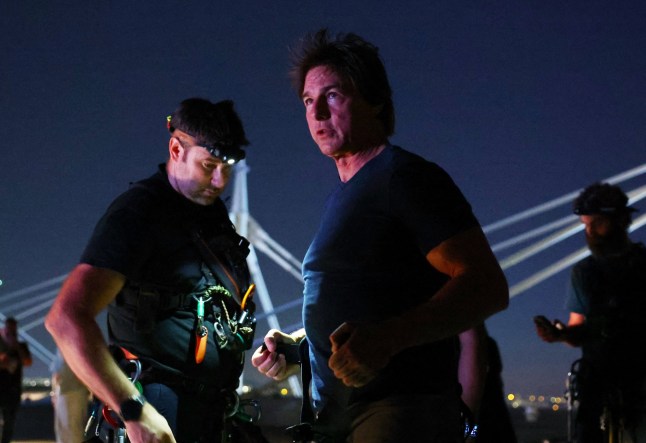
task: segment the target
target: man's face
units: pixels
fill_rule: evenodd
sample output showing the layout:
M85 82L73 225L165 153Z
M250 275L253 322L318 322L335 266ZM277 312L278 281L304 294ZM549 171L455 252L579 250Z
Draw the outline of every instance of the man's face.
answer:
M211 205L222 194L229 180L233 165L229 165L214 157L203 147L197 146L195 140L191 137L185 134L172 138L178 141L174 146L171 138L171 161L175 163L169 179L174 188L192 202L202 205Z
M309 70L305 79L302 97L306 112L306 118L311 136L324 155L336 158L360 151L371 146L375 141L380 142L383 133L382 124L377 118L380 107L370 105L354 90L350 88L336 72L326 66L318 66Z
M625 244L626 236L626 232L615 222L605 215L596 214L594 215L584 215L580 216L580 220L585 226L585 233L587 245L593 254L597 256L602 256L617 252L621 250Z

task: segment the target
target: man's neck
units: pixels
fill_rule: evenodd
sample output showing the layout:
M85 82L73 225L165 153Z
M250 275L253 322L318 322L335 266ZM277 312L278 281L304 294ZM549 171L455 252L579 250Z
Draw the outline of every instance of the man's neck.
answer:
M384 143L380 145L372 148L366 149L339 157L334 159L339 175L341 181L345 183L349 181L363 166L382 152L388 144Z

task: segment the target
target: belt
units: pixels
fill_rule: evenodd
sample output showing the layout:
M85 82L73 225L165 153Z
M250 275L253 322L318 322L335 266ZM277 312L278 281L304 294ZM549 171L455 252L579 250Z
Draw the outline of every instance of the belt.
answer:
M194 395L202 399L214 399L226 396L226 394L236 389L227 389L217 386L200 382L200 381L193 379L161 369L151 367L144 370L141 375L140 380L142 384L160 383L184 394Z
M210 407L214 408L222 413L226 417L231 417L240 411L240 399L235 388L226 388L205 384L178 374L152 367L142 372L140 380L143 385L154 383L162 384L184 395L189 395L198 400L203 400L208 403Z

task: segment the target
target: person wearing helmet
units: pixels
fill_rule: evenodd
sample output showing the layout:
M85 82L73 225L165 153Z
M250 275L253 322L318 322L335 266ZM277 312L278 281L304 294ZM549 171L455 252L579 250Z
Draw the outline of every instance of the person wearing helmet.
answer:
M602 442L604 433L602 426L609 430L610 413L621 422L625 441L646 442L646 336L643 329L643 322L646 317L646 249L643 244L632 242L628 235L628 229L632 221L632 214L636 209L628 205L628 198L620 187L604 183L594 183L583 190L573 202L573 210L585 228L585 238L591 255L576 264L572 270L566 305L571 314L567 326L557 320L550 322L543 317L538 319L536 326L539 337L546 342L563 342L582 349L582 357L578 370L576 395L579 402L576 431L578 443Z

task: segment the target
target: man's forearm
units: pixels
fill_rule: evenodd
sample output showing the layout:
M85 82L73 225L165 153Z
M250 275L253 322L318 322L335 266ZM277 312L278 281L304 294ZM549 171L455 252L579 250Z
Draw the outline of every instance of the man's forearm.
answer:
M62 319L49 321L48 328L68 365L81 381L96 395L114 409L118 411L120 402L132 395L137 393L135 388L118 366L109 351L99 327L94 321L76 323L69 319Z
M485 319L493 314L506 308L508 301L508 291L506 280L501 276L493 276L464 274L451 279L432 297L421 305L410 310L399 316L384 322L384 326L391 332L391 340L398 351L413 346L425 344L453 336L483 323Z

